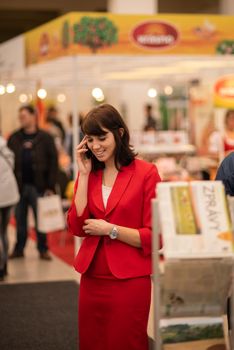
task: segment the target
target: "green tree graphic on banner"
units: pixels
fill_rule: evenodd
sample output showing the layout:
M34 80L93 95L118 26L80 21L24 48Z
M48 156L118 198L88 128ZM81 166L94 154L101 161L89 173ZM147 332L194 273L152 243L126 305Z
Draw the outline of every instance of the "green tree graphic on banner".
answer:
M86 17L81 18L80 23L74 24L74 43L89 47L92 51L94 53L100 48L114 44L118 42L118 30L116 26L108 18L104 17L90 17L84 16Z
M224 40L220 42L219 42L216 48L216 52L219 54L233 55L234 53L234 40Z

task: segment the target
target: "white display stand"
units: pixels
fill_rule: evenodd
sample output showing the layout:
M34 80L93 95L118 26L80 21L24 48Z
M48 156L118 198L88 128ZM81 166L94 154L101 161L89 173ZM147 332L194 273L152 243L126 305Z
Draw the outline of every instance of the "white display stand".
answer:
M158 156L164 154L170 155L185 154L194 154L196 150L195 146L191 144L183 144L179 145L175 144L167 145L158 144L156 145L142 144L140 145L135 147L136 150L139 154L147 156Z
M153 237L153 307L154 329L154 350L163 350L163 346L161 338L160 324L161 316L161 286L162 280L160 276L162 276L160 269L160 257L159 242L160 224L159 215L158 200L154 199L152 202L152 215ZM234 348L234 286L234 265L233 263L231 269L232 269L230 285L231 286L229 295L231 302L231 330L228 335L230 344L230 350ZM232 222L232 228L234 232L234 197L229 198L229 204ZM178 261L184 262L184 259L178 259ZM234 263L234 254L232 258ZM230 256L228 258L230 263ZM226 259L225 257L221 259Z

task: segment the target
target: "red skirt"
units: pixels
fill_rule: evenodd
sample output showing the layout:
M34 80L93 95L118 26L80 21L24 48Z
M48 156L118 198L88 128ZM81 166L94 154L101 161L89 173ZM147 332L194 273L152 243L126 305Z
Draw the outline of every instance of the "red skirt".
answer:
M147 326L150 306L151 290L151 281L150 276L122 280L116 279L97 278L86 275L82 275L81 279L79 297L79 350L148 350L148 345Z

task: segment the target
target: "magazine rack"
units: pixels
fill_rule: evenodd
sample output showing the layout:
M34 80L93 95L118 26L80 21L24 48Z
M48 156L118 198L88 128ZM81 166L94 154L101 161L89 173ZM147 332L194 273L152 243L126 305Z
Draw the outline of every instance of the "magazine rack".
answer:
M158 220L159 216L159 207L158 200L156 199L152 201L152 210L153 240L153 308L154 330L154 350L163 350L160 327L161 313L161 287L162 280L160 277L161 273L160 268L160 257L159 244L160 220ZM231 285L229 296L230 296L231 314L231 321L230 319L231 330L229 336L230 349L234 349L234 292L234 265L231 261L231 276L230 287ZM232 230L234 231L234 197L228 199L232 222ZM183 263L184 259L177 259ZM230 263L230 255L228 258ZM226 259L225 257L221 259Z

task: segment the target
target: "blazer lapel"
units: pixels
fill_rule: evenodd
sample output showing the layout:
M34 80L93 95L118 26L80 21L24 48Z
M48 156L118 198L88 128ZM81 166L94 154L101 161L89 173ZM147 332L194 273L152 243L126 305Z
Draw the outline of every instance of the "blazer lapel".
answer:
M102 170L99 170L95 173L91 173L90 184L90 196L92 197L92 201L94 204L100 211L105 212L102 195Z
M133 175L134 171L135 164L134 161L128 166L121 167L121 171L118 174L113 187L110 195L108 199L106 210L106 215L110 213L116 206L120 200L126 190Z

